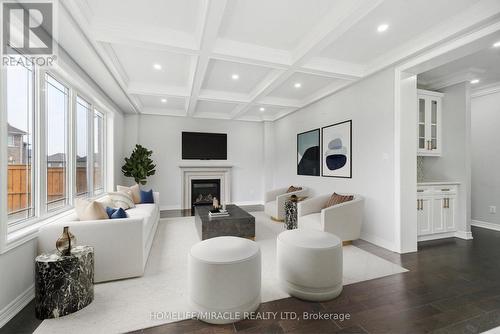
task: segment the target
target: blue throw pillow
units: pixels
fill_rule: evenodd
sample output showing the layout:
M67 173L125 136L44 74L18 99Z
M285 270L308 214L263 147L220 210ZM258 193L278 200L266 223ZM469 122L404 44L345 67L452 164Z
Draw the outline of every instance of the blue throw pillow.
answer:
M117 219L126 218L128 217L124 209L122 208L113 208L107 207L106 210L107 213L109 218L112 219Z
M148 191L145 191L141 190L141 203L146 204L146 203L153 204L154 204L154 200L153 191L152 189Z
M112 214L118 209L115 209L110 207L106 207L106 212L110 220L111 218L112 220Z

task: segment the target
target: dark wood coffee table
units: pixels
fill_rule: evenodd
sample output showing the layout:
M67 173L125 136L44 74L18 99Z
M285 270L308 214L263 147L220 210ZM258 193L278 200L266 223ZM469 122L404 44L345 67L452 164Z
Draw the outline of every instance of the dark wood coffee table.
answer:
M233 236L247 238L255 240L255 217L250 214L236 205L227 205L226 208L229 213L229 217L209 217L208 213L212 206L200 206L195 208L195 225L199 236L201 240L222 236Z

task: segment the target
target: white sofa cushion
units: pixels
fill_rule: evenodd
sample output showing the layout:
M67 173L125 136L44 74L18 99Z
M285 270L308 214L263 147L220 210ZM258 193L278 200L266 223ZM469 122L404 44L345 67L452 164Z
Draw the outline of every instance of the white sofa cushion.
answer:
M309 229L323 231L323 227L321 221L321 213L317 212L319 213L314 213L303 216L298 220L298 228L305 229Z
M274 201L272 201L265 203L265 211L266 215L276 218L278 217L278 213L276 200Z
M75 202L75 211L79 221L94 220L100 220L109 219L105 209L101 203L96 201L92 200L77 198Z

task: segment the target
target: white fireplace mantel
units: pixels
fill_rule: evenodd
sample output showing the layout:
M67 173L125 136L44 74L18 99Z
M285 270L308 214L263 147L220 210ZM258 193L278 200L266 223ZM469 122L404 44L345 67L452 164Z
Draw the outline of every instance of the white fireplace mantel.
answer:
M181 177L182 183L181 187L182 191L182 205L183 209L191 209L191 180L210 179L220 179L220 184L221 195L220 202L222 204L226 204L231 203L231 174L232 166L228 165L214 166L209 166L199 165L195 166L191 165L181 165L180 167L182 176Z

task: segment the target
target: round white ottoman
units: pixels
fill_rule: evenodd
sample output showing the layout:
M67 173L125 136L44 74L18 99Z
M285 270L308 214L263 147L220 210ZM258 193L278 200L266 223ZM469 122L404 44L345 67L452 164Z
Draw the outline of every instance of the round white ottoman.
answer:
M256 242L242 238L226 236L208 239L198 243L192 247L189 256L188 275L189 301L194 311L199 314L199 319L212 324L222 324L235 322L242 319L245 312L253 312L259 307L261 300L261 255L259 246Z
M277 255L278 275L282 287L286 292L295 297L306 300L315 301L321 301L333 299L341 293L342 289L343 264L342 247L342 242L338 237L330 233L317 230L299 229L295 229L280 233L277 238Z

